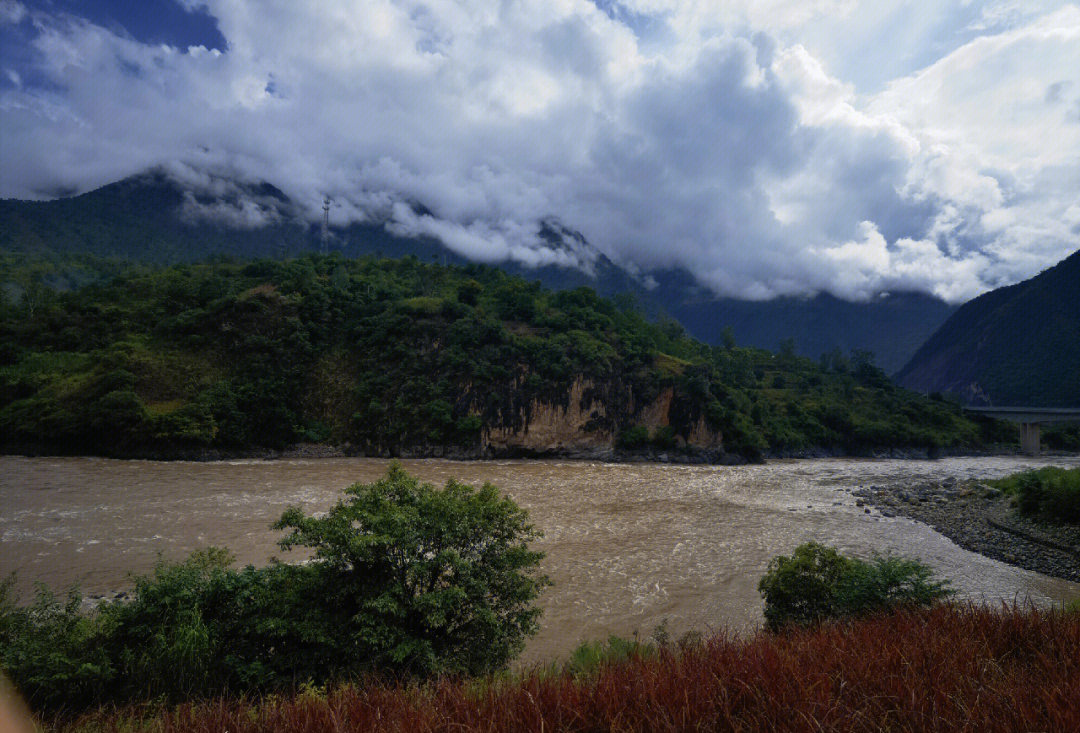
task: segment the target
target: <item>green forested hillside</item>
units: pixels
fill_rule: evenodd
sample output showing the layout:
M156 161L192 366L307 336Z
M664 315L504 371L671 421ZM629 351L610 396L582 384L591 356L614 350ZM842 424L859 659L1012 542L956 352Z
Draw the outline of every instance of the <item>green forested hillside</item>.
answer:
M428 266L411 257L399 260L313 256L289 261L224 262L127 269L108 281L41 297L31 310L24 298L5 298L0 316L0 427L7 449L123 455L176 455L209 449L237 452L308 442L333 444L366 454L493 454L483 439L489 430L525 431L537 403L567 407L574 383L588 385L580 406L599 405L582 430L610 435L615 448L685 450L696 425L721 433L725 451L753 458L764 452L821 447L854 452L890 447L955 448L982 446L993 427L963 418L954 406L898 389L861 353L849 358L837 352L822 362L746 348L710 347L688 338L675 322L651 324L628 303L602 299L586 288L556 292L485 266ZM643 411L660 400L664 406L663 419L648 424Z
M183 183L163 170L152 170L77 196L46 201L0 200L0 252L54 263L26 282L44 281L62 288L86 281L84 270L67 271L72 257L118 258L162 265L199 261L215 256L285 258L322 250L320 230L300 206L275 187L207 176L199 184ZM955 308L931 295L901 292L867 302L848 302L823 293L811 298L781 297L766 302L717 297L685 269L658 270L633 276L592 247L581 234L550 220L541 224L538 235L549 249L568 255L562 263L531 267L509 259L494 264L506 272L537 280L555 290L587 286L606 296L631 292L651 314L666 312L678 320L696 339L721 345L733 335L738 344L774 350L786 339L793 339L796 353L815 358L832 349L873 351L878 365L891 374L899 369ZM426 262L465 265L469 261L432 236L395 236L380 222L372 220L330 227L327 249L345 256L417 257ZM566 263L590 262L589 273ZM649 290L642 284L652 279L657 285Z
M1034 278L1018 284L989 292L967 303L945 322L896 376L903 385L918 391L951 393L972 404L1080 407L1080 251Z

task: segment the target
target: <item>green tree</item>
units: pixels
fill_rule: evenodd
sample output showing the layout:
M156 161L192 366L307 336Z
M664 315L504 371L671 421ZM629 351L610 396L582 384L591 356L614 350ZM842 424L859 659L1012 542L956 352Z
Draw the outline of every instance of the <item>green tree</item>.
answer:
M759 583L759 590L765 600L764 614L768 626L774 630L789 624L810 624L827 619L855 616L907 606L929 606L948 595L945 581L934 581L930 568L916 560L889 556L877 556L869 562L844 556L835 549L810 541L797 547L791 556L778 556L771 561L765 574Z
M346 489L347 498L321 517L311 517L294 508L284 514L274 528L292 530L280 543L282 548L305 547L314 550L314 570L324 576L324 597L314 601L339 620L338 633L350 642L341 651L361 655L376 667L423 674L440 672L478 674L502 668L523 648L525 639L537 630L540 611L533 603L549 580L536 571L543 554L530 549L528 543L542 534L528 522L527 513L489 483L478 489L451 480L440 490L411 476L395 462L385 477L371 484L357 484Z
M791 557L779 556L771 559L766 573L759 583L759 590L765 599L765 618L770 628L777 628L791 622L808 623L836 615L835 590L841 580L850 570L852 562L833 548L810 542L796 548Z
M736 344L736 340L732 326L726 326L721 332L721 339L723 347L728 350L735 348Z

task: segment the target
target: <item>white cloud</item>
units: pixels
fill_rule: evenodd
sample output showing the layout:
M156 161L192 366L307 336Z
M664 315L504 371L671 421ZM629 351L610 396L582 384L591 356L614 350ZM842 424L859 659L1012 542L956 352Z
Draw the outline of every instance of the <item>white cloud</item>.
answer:
M0 0L0 24L16 24L21 22L27 15L27 11L24 5L14 0Z
M59 189L87 189L164 162L196 186L227 176L274 183L316 218L324 195L334 197L334 220L383 221L395 232L434 236L471 259L591 267L596 256L578 246L555 248L539 236L542 221L559 220L636 273L657 267L683 266L716 292L754 298L824 290L861 299L883 290L922 289L958 300L1031 274L1080 246L1075 191L1080 189L1080 9L990 4L772 0L764 4L629 0L608 13L587 0L537 0L515 3L385 0L323 2L210 0L207 4L229 44L226 52L143 45L78 19L25 8L37 27L35 80L0 91L0 196L42 196ZM274 208L239 200L214 210L189 206L188 216L217 217L254 226ZM858 72L859 64L876 67L877 80ZM0 3L5 19L22 5ZM882 86L884 72L905 75Z

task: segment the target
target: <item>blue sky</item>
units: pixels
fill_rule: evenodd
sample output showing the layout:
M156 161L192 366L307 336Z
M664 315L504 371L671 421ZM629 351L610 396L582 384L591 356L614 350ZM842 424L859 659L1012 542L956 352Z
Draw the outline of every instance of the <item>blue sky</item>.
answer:
M1080 6L1052 0L941 0L757 0L517 0L258 0L0 0L0 197L38 198L87 189L160 165L193 188L221 188L223 179L271 181L317 217L323 195L334 196L336 219L377 221L396 233L434 235L464 255L483 261L558 262L589 269L589 251L552 250L538 234L540 222L553 217L582 232L595 247L632 270L684 266L716 293L752 298L825 291L856 300L895 290L923 290L956 301L1032 275L1080 247ZM218 217L252 227L266 215L238 200L237 209L188 207L184 215ZM420 216L405 202L422 202L429 213Z
M54 14L66 13L79 17L145 44L169 44L184 48L197 45L225 50L225 40L218 29L216 20L207 11L205 6L185 6L173 0L34 0L23 3L27 9Z

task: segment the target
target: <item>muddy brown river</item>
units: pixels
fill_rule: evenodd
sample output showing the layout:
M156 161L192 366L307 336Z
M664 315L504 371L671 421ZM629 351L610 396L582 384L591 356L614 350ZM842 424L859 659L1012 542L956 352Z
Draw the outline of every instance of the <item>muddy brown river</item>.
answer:
M556 584L542 596L542 627L520 660L527 665L567 654L579 641L638 632L646 636L665 618L672 632L714 629L749 630L761 625L761 601L755 587L770 558L812 539L860 556L890 551L920 558L949 579L961 598L991 601L1029 600L1041 604L1080 598L1080 585L1008 566L962 549L928 527L903 518L885 518L857 507L850 492L861 486L948 477L989 478L1040 465L1079 466L1080 458L993 457L925 461L836 459L772 461L764 465L731 467L541 461L456 462L439 460L405 460L405 470L440 485L451 477L473 484L492 481L525 507L545 536L539 547L548 553L542 567ZM76 582L85 595L128 588L128 573L149 571L158 556L180 560L196 547L228 546L242 563L263 563L277 553L278 534L268 528L287 506L299 505L309 512L328 509L348 484L374 480L386 471L387 461L377 459L247 460L203 463L132 461L83 458L29 458L0 456L0 575L17 571L18 587L26 592L39 580L59 591Z

